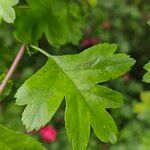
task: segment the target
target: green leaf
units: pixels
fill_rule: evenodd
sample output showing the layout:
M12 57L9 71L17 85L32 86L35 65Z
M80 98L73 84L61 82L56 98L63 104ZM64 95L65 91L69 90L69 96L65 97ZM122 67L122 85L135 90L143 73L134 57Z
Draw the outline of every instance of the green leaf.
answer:
M95 6L97 4L97 0L88 0L88 2L91 6Z
M144 120L148 122L150 125L150 116L149 118L150 110L150 91L145 91L143 92L142 92L140 96L142 101L143 102L136 103L134 106L134 110L138 115L139 119Z
M147 22L150 27L150 20Z
M143 77L143 81L149 83L150 83L150 60L144 67L144 69L148 71Z
M15 19L16 15L15 17L15 12L13 8L11 7L15 5L20 1L18 0L0 0L0 20L3 19L8 23L13 23Z
M98 84L118 77L122 75L129 70L135 61L131 58L125 54L113 54L117 47L115 44L100 44L86 50L79 54L74 55L58 56L52 56L48 54L39 48L33 47L45 54L49 57L48 61L45 66L30 78L21 86L16 95L17 100L16 101L16 105L27 105L24 111L22 116L22 120L26 128L26 129L30 131L34 129L38 130L42 126L49 122L57 110L64 97L66 102L65 120L66 128L69 138L72 144L74 149L83 150L87 147L90 131L90 124L98 138L104 142L110 141L112 143L116 142L117 136L116 138L117 128L112 118L106 110L106 108L116 108L121 106L123 102L123 98L121 94Z
M9 80L6 87L3 92L0 96L0 101L4 99L5 97L9 95L12 89L13 83L11 80ZM5 76L5 74L2 74L0 77L0 85L3 80Z
M35 44L42 37L43 33L46 37L49 43L53 46L57 47L57 48L64 44L69 43L77 44L81 38L82 34L81 30L83 29L84 25L85 16L81 5L77 2L70 1L66 0L62 1L63 0L54 0L56 1L50 0L26 0L28 4L27 8L18 10L17 15L18 13L18 18L16 22L16 28L15 35L18 40L26 44Z
M23 150L35 150L33 149L40 150L46 150L41 144L34 139L24 134L18 133L6 128L0 124L0 149L3 150L1 149L8 150L18 150L16 149Z

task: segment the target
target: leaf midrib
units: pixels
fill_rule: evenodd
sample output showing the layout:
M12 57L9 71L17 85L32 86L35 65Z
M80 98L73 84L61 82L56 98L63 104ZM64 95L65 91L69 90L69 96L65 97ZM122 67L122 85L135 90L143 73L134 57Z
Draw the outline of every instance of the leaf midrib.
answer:
M62 67L58 65L57 61L59 61L57 56L53 56L49 55L49 56L55 63L60 69L68 79L73 85L75 88L76 90L77 88L77 90L80 94L84 101L84 102L90 110L91 111L95 114L95 112L93 110L88 104L84 96L81 91L76 87L78 87L73 81L70 77L71 76L67 76L69 75L64 71Z
M86 105L90 108L88 105L83 95L82 95L82 93L80 92L80 90L78 90L78 88L76 87L76 84L71 80L71 78L67 75L67 73L63 70L63 68L58 65L57 61L58 59L57 59L57 56L56 57L55 56L52 56L50 55L50 57L55 63L57 66L63 73L66 77L73 85L75 87L75 89L77 89L77 91L79 91L79 93L80 93L81 97L83 98ZM79 115L78 116L79 119L78 119L80 123L80 118ZM78 132L79 134L81 134L81 132ZM77 105L78 105L78 102L77 102ZM77 107L78 110L78 107ZM76 111L79 112L79 111ZM73 143L73 140L72 143ZM79 114L79 113L78 113Z

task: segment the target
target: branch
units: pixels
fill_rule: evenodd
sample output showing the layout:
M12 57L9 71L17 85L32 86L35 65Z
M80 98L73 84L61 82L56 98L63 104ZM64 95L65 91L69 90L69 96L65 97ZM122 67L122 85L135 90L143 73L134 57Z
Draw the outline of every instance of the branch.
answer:
M4 90L6 86L8 81L10 80L18 65L23 55L25 50L25 46L23 45L22 45L17 54L16 57L13 62L4 79L0 85L0 96Z

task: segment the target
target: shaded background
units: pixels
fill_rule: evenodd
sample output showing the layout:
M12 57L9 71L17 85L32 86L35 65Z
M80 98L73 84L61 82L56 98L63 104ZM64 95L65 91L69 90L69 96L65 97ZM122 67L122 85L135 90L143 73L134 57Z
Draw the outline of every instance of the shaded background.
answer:
M47 50L51 54L58 55L78 53L91 46L100 43L106 42L118 44L118 52L123 52L130 55L137 61L132 70L125 75L115 80L109 82L105 85L124 94L125 98L125 103L123 107L119 109L114 109L108 110L115 120L119 130L118 141L115 145L107 144L100 142L96 137L92 131L88 147L88 150L135 150L133 149L142 150L150 150L150 84L142 83L142 77L146 71L142 68L150 59L150 26L148 26L147 22L150 18L150 0L98 0L96 5L92 7L88 13L88 18L83 31L84 34L78 46L68 44L62 47L58 50L48 45L44 36L39 42L39 46ZM17 70L13 77L13 83L12 90L8 96L0 103L0 122L4 125L16 131L24 132L26 133L25 129L21 121L21 114L23 110L23 107L19 107L15 105L14 95L16 91L24 81L44 65L47 59L46 57L39 53L30 56L26 53L21 61ZM14 27L3 22L0 27L0 75L7 71L13 60L21 44L17 42L13 35ZM55 141L50 143L44 142L41 138L39 132L35 132L27 133L42 142L50 150L70 150L71 146L68 141L64 127L64 113L65 105L64 101L50 123L55 129L57 133L57 137ZM1 76L0 80L2 80L3 76Z

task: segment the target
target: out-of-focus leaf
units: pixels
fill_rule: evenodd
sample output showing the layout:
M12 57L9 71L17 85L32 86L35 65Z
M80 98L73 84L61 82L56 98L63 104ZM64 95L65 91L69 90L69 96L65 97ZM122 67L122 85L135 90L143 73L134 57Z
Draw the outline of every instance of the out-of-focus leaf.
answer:
M1 101L0 106L0 123L1 123L5 126L6 126L11 129L17 131L21 132L24 131L24 127L23 126L20 118L21 116L21 114L23 110L23 108L15 105L14 103L6 104L4 100L3 104Z
M18 133L6 128L0 124L0 149L3 150L46 150L41 144L34 139L24 134Z
M146 121L149 123L150 123L150 116L149 118L150 110L150 91L146 91L141 93L141 98L142 102L135 104L134 109L134 110L138 115L139 119Z
M13 23L16 17L14 9L11 7L15 5L20 1L18 0L0 0L0 21L2 19L8 23Z
M150 20L147 22L150 27Z
M12 89L13 83L11 80L9 81L8 81L7 85L3 92L0 96L0 101L4 99L5 97L9 95ZM5 74L2 74L0 77L0 85L3 80L5 76Z
M144 67L144 69L148 71L143 77L143 81L149 83L150 83L150 62L148 62Z
M52 46L59 47L64 44L69 43L78 44L78 43L82 36L82 30L84 26L85 19L85 15L81 4L80 6L79 2L64 0L54 0L56 1L50 0L26 0L29 5L28 5L26 9L22 9L17 12L18 16L16 22L16 28L15 35L18 40L24 43L29 44L33 44L37 43L44 33L48 41Z
M88 2L91 6L95 6L97 2L97 0L88 0Z

